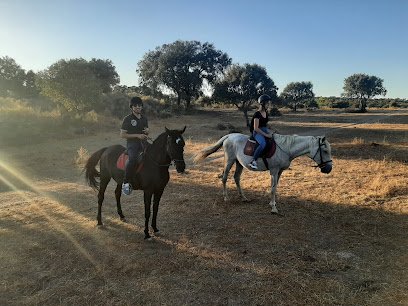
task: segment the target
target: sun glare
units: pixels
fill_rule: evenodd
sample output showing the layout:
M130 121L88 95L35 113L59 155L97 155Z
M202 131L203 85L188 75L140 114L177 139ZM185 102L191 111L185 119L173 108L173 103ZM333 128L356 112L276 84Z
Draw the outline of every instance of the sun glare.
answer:
M38 212L52 224L52 226L68 240L71 242L78 251L81 254L93 265L98 272L102 271L96 261L82 245L66 230L54 219L48 215L46 211L39 205L25 192L24 192L8 179L3 175L0 174L0 181L2 182L12 190L16 192L23 200L34 205ZM51 196L45 192L36 187L34 182L33 182L23 174L17 170L5 164L4 162L0 161L0 167L1 173L6 173L10 176L17 179L32 190L35 193L58 204L60 206L65 206Z

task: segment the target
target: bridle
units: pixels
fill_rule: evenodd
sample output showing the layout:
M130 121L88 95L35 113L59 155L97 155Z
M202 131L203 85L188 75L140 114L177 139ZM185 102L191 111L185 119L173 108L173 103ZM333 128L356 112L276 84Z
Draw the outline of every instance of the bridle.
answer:
M172 161L175 162L184 162L184 159L178 159L172 158ZM167 143L167 152L171 151L169 149L169 140L170 136L168 136ZM178 144L178 141L182 141L182 138L178 137L176 140L176 144ZM171 156L170 157L171 159Z
M184 162L184 159L173 159L170 154L169 145L169 141L170 135L167 136L166 145L166 151L170 158L170 163L166 164L161 164L156 161L148 154L147 155L150 159L152 161L158 166L161 167L168 167L172 165L174 163L175 165L175 162ZM148 140L152 142L153 142L153 139L149 137L147 137Z
M321 138L319 138L319 145L318 149L315 154L312 158L312 160L316 161L314 159L319 152L320 156L320 159L321 163L316 166L312 166L315 167L319 167L321 169L325 167L328 163L332 162L332 160L324 161L323 160L322 148L323 143Z

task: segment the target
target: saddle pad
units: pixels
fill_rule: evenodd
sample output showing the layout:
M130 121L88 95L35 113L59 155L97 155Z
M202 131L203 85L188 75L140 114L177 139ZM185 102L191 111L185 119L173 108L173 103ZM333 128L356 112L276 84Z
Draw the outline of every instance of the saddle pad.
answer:
M273 138L272 140L267 140L267 143L264 152L262 152L261 157L265 158L269 158L273 156L276 150L276 144ZM244 154L252 157L258 145L256 141L249 139L248 139L245 145L244 150Z
M128 160L128 156L125 152L121 154L118 159L116 165L118 169L124 170L125 169L126 161Z
M256 141L254 141L250 139L248 139L245 145L244 150L244 154L249 156L253 156L255 149L256 145L257 145Z

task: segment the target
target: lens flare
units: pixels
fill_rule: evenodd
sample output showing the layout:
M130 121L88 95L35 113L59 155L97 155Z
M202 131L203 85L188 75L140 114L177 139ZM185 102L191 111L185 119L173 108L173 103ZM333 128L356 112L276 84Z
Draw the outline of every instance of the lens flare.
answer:
M47 219L54 228L68 240L71 242L81 255L82 255L93 265L98 272L102 272L100 266L84 247L65 229L54 219L48 215L46 211L37 203L25 192L24 192L13 183L8 177L10 177L21 182L30 190L37 194L58 204L62 206L57 200L53 198L48 194L36 187L35 183L28 178L23 174L17 170L5 164L4 162L0 161L0 181L2 182L12 190L16 192L23 200L33 205L42 216ZM7 174L7 177L4 175L1 174Z

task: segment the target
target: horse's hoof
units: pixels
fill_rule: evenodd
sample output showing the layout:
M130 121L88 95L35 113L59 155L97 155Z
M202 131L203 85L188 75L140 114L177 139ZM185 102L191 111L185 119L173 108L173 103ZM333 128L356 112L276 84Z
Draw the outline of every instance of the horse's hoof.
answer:
M160 230L158 229L156 230L154 230L154 234L155 236L159 236L160 234Z
M250 200L246 198L242 198L242 202L250 202Z
M271 211L272 216L273 215L276 215L280 217L284 217L285 216L281 213L277 211Z
M121 220L121 221L125 223L127 223L127 221L125 217L119 219Z
M150 236L148 236L143 239L146 241L152 241L152 237Z
M98 228L103 227L103 223L98 223L97 226Z

